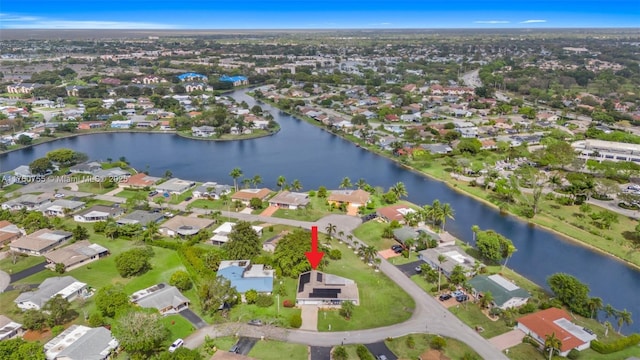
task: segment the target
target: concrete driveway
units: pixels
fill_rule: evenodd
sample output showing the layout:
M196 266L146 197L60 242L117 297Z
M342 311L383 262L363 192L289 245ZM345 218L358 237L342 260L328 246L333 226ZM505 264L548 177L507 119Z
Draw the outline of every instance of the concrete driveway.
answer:
M318 307L315 305L302 305L301 308L302 325L300 329L302 330L317 331L318 323Z
M235 345L237 346L237 354L246 355L250 352L255 345L258 339L254 338L246 337L240 337L238 341Z
M522 339L524 338L525 334L522 330L518 329L513 330L508 332L494 337L488 340L491 343L499 349L504 350L515 346L522 343Z
M398 359L396 355L389 349L383 341L374 343L370 344L365 345L370 352L376 357L380 355L384 355L386 356L388 360L396 360Z

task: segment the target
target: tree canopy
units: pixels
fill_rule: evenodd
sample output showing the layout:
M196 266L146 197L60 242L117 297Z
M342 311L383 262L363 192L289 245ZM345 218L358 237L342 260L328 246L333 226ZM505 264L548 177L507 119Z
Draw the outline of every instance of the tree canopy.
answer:
M273 258L275 267L280 275L295 278L302 273L312 269L305 256L305 252L309 252L311 249L310 243L311 234L307 231L301 229L297 229L291 233L284 236L278 243L275 250Z
M481 255L487 259L497 262L509 256L515 249L512 242L510 240L493 230L488 230L484 231L478 231L476 234L476 245Z
M116 256L115 261L116 267L119 273L123 277L128 277L140 275L151 269L151 264L149 263L149 259L152 255L152 249L151 251L141 248L137 248L122 253Z
M251 259L260 254L262 248L262 244L258 235L252 227L250 223L245 221L239 221L233 228L228 237L229 241L224 246L227 253L228 259Z
M66 148L62 148L51 151L46 154L46 158L55 163L65 166L69 166L74 165L78 163L86 161L89 158L86 154L79 152Z
M232 286L230 281L222 277L217 277L206 281L199 287L198 294L204 311L212 312L212 313L224 307L230 307L234 305L239 301L240 297L235 287Z
M114 324L112 330L114 337L117 338L123 348L134 358L149 358L151 354L162 349L163 343L169 336L169 330L161 323L159 314L136 310L132 309L119 315Z
M590 316L591 312L589 308L589 287L585 284L581 283L578 279L571 275L564 273L557 273L550 276L547 281L552 291L558 299L572 311L586 317Z
M25 359L36 360L45 360L45 355L43 345L38 342L28 342L21 338L17 338L13 339L0 341L0 358L7 360L21 360Z
M99 289L94 297L97 310L104 316L115 317L116 313L124 309L128 308L130 304L128 295L124 291L122 286L109 284Z

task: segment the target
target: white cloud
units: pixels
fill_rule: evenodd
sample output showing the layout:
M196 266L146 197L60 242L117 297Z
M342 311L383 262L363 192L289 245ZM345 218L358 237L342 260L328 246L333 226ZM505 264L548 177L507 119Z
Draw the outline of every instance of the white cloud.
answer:
M506 24L510 23L510 21L500 20L489 20L485 21L474 21L474 23L479 24Z
M28 21L35 21L39 19L39 18L32 16L24 16L7 14L3 13L0 13L0 22L9 21L23 22Z
M179 27L171 24L147 22L111 21L102 21L86 20L82 21L70 20L57 20L31 16L25 16L2 13L0 13L0 28L15 29L174 29Z
M531 20L527 20L519 22L524 24L527 23L546 23L547 21L548 20L537 19L533 19Z

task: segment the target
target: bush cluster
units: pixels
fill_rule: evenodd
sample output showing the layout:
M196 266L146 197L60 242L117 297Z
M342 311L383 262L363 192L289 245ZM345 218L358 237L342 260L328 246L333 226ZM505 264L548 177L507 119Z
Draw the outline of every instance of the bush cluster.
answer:
M591 348L595 351L602 354L608 354L617 352L640 343L640 334L636 333L628 336L606 344L596 340L591 341Z

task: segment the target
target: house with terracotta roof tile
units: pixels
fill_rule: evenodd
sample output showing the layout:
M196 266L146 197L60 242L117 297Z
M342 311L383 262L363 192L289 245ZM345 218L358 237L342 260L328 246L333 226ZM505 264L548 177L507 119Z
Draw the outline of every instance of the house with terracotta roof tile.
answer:
M546 336L553 334L561 341L560 350L560 355L566 357L572 349L582 350L589 349L591 341L597 339L596 335L586 331L583 327L571 322L571 317L565 310L552 307L548 309L539 311L519 318L517 327L525 333L529 335L544 347Z
M243 204L248 205L253 198L257 198L263 201L271 194L271 190L267 188L260 189L242 189L233 194L231 197L232 200L240 200Z

